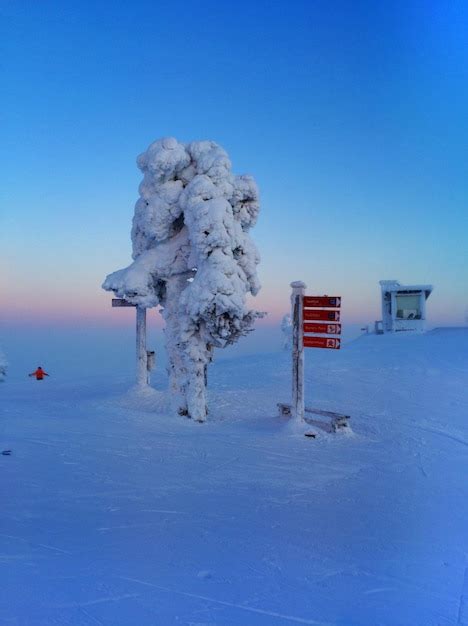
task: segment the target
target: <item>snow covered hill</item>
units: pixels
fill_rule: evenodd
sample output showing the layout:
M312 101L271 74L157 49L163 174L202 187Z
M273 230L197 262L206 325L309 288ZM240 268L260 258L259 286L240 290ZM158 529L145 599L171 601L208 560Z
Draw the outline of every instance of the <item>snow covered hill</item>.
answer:
M155 376L155 396L137 401L124 391L132 385L129 376L117 372L100 375L98 362L81 379L56 375L42 382L9 377L0 388L2 402L0 448L11 448L12 456L0 456L3 486L0 544L1 579L0 623L20 625L199 626L271 626L291 624L332 624L340 626L431 626L468 625L468 329L439 329L423 335L365 336L345 346L341 352L310 350L306 353L306 404L351 414L352 436L332 435L320 430L317 440L288 435L284 418L278 418L276 403L290 400L290 365L286 353L217 361L210 372L209 421L203 425L165 414L165 375ZM16 356L9 350L9 359L13 367Z

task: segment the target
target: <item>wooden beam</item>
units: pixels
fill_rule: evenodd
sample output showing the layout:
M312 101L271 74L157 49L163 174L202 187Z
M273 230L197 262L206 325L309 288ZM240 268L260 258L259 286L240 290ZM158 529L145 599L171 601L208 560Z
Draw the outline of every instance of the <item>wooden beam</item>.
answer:
M112 307L135 307L136 305L127 301L127 300L120 298L113 298L112 301Z

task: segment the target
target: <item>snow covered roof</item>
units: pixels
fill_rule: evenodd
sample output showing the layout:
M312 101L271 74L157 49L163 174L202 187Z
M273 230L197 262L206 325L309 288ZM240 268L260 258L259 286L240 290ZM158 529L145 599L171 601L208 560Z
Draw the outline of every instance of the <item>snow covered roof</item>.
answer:
M396 292L401 293L410 292L425 292L426 300L433 290L433 286L431 285L416 284L412 285L401 285L398 281L394 280L382 280L378 283L381 285L382 291L389 292Z

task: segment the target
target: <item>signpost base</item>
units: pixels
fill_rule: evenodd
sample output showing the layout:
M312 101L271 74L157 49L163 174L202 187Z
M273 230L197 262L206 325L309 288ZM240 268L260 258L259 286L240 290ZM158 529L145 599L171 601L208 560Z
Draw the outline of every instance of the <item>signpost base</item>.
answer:
M349 420L352 418L348 415L335 412L309 407L305 407L305 412L307 413L329 418L329 422L323 421L324 430L331 433L335 433L342 431L349 430ZM294 432L310 431L311 424L308 423L307 417L305 417L302 423L295 420L291 420L295 425L291 427ZM290 418L293 416L293 411L290 404L282 403L277 404L280 416ZM304 432L304 436L311 436L308 432ZM318 425L318 421L314 421L315 425ZM314 439L316 435L314 434Z
M318 431L314 430L314 426L309 423L305 420L300 421L296 419L290 419L285 427L285 433L294 436L305 436L314 439L318 437Z

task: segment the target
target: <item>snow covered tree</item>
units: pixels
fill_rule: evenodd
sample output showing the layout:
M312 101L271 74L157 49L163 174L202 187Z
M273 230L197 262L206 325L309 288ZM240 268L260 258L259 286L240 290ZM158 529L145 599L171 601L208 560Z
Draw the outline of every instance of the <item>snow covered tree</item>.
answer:
M292 347L292 321L291 314L285 314L282 319L281 324L282 338L283 336L282 346L283 350L291 351Z
M259 210L258 190L252 176L233 176L228 155L219 145L210 141L200 141L184 144L173 138L164 138L153 143L136 161L144 176L139 188L140 196L136 204L132 230L133 262L129 267L110 274L102 287L137 305L148 308L160 305L166 324L165 332L171 395L177 411L199 421L206 420L206 373L215 347L224 347L235 342L252 329L255 319L263 314L248 308L246 301L247 294L257 295L260 287L256 271L259 255L249 233L257 218Z
M0 351L0 382L2 382L6 376L7 366L6 358L5 357L1 350Z

